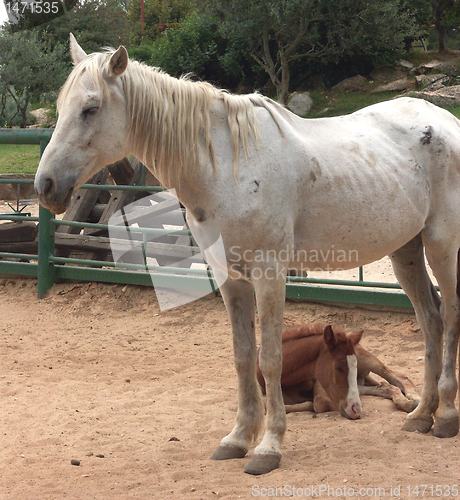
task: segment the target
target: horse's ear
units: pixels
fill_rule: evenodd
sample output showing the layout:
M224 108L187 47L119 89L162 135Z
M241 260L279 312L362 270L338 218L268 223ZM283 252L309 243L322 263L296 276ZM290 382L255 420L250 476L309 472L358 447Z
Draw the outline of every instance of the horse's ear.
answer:
M364 332L363 330L358 330L360 331L354 331L347 335L353 345L357 345L360 341Z
M333 350L336 346L336 339L331 325L327 325L324 330L323 337L324 335L324 340L329 350Z
M108 64L110 76L119 76L126 70L128 63L128 59L129 59L127 50L124 46L120 46L111 56Z
M76 65L86 58L88 56L78 43L73 33L69 33L69 40L70 52L73 64Z

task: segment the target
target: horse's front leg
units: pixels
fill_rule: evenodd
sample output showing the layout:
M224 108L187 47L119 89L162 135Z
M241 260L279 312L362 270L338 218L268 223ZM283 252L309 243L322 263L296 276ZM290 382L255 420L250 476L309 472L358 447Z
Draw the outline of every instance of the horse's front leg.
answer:
M286 426L286 416L281 387L282 353L281 335L282 331L285 294L285 277L284 272L273 270L273 274L266 269L266 276L260 279L254 280L254 285L261 329L261 347L259 353L259 365L265 381L267 417L265 433L260 444L256 447L252 458L245 468L245 472L256 475L263 474L279 467L281 456L281 445Z
M255 318L254 295L254 290L252 285L246 281L229 279L220 289L229 315L232 327L235 364L238 378L238 408L235 426L231 432L221 440L220 444L213 454L211 458L217 460L240 458L245 456L249 447L257 437L264 415L264 408L259 386L256 377L256 363L257 357L254 322Z

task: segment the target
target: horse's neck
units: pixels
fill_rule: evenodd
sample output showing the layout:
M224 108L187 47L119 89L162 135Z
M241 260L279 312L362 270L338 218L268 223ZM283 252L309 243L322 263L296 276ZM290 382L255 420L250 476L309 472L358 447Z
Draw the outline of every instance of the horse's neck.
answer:
M133 63L126 72L124 85L127 102L129 129L129 148L165 186L177 188L181 180L188 175L195 178L198 173L195 168L202 140L209 151L209 108L220 92L209 84L178 79L145 66Z

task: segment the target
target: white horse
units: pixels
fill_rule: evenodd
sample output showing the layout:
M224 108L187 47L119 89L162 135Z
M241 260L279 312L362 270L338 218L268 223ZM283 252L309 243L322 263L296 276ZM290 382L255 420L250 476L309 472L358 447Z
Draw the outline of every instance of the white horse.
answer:
M75 66L62 89L58 100L59 118L52 138L41 159L34 184L42 204L58 214L64 210L73 190L106 165L131 154L142 160L165 185L175 188L193 226L220 232L228 255L229 280L220 288L231 320L239 391L238 410L234 429L224 437L212 457L216 459L243 458L257 436L265 414L256 377L255 296L261 329L260 367L265 379L267 412L265 432L245 470L257 475L279 467L286 420L280 383L282 334L286 268L308 267L308 252L315 252L314 268L356 267L390 255L397 278L411 300L426 340L424 389L419 406L408 417L403 428L427 433L434 424L433 433L440 437L454 436L458 431L456 358L460 329L458 263L460 237L460 121L446 111L419 99L403 98L375 105L347 116L321 119L300 119L276 103L260 95L233 96L206 83L178 79L128 59L126 48L87 55L71 35L71 52ZM441 291L442 305L425 269L424 249ZM350 391L347 405L360 404L356 391ZM301 249L304 263L295 258ZM345 263L342 255L354 256Z

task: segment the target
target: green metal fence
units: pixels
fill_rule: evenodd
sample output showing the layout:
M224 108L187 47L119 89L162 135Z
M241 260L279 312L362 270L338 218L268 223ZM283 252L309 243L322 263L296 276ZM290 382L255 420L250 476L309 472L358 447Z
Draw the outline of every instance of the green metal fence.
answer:
M54 283L62 281L95 281L100 282L152 286L151 276L142 264L116 264L112 262L55 256L54 245L55 228L60 225L67 225L80 228L109 229L108 225L55 219L47 209L39 207L39 217L25 216L18 213L0 214L0 220L20 221L39 221L38 255L6 252L0 252L0 275L33 277L37 279L37 291L40 298L45 296ZM359 268L358 280L325 279L291 276L287 278L286 295L288 299L356 305L379 306L399 308L411 308L410 302L397 283L386 283L365 281L363 268ZM157 285L179 289L208 290L211 277L207 271L160 267L155 273ZM52 129L0 129L0 144L37 144L42 154L52 135ZM135 190L149 192L155 192L163 189L157 186L140 186L100 185L84 184L81 189L116 190ZM175 231L147 228L135 228L142 233L156 232L158 234L189 234L188 230ZM1 178L0 184L33 184L31 179Z

